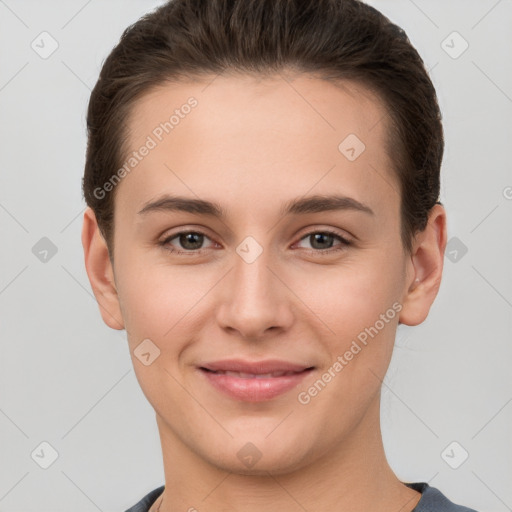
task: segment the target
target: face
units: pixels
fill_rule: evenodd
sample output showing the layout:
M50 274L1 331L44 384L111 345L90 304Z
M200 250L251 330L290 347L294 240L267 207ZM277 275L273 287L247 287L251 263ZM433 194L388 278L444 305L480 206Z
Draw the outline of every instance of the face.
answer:
M116 187L114 276L118 305L127 334L135 372L144 393L155 410L164 448L187 450L216 467L240 473L283 473L311 464L326 454L339 452L359 435L370 411L378 411L380 385L391 356L402 305L411 281L413 266L400 241L400 190L385 149L386 117L383 105L366 90L346 81L341 87L307 75L259 79L232 75L194 83L168 84L139 99L130 117L129 151L138 151L140 158Z

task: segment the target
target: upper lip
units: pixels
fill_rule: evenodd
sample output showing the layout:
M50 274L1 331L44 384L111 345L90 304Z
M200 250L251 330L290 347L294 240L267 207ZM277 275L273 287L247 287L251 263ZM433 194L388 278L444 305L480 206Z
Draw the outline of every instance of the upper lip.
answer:
M313 367L306 365L293 363L276 359L256 361L246 361L238 359L229 359L201 364L200 367L212 371L229 371L254 374L264 374L276 372L300 372Z

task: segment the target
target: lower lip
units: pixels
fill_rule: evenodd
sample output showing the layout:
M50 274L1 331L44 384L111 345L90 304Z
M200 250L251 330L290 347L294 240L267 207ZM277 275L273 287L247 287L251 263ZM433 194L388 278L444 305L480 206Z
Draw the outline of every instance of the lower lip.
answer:
M284 375L279 377L263 378L246 378L236 377L224 374L220 374L201 369L199 370L207 379L213 387L220 391L237 400L252 402L256 402L270 400L292 389L298 385L306 375L310 374L313 369L308 369L292 375Z

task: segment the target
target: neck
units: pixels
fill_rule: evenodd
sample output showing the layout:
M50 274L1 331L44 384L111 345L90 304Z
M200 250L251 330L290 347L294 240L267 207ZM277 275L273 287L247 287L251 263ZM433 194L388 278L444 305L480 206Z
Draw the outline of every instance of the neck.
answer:
M377 397L360 424L337 445L319 456L311 463L290 472L269 472L265 475L241 474L225 470L209 463L192 451L180 441L157 414L157 421L161 437L166 485L162 498L157 499L154 510L160 512L173 512L180 510L195 512L206 509L212 512L228 511L247 512L272 512L276 510L287 512L306 510L313 512L327 510L354 512L395 510L399 512L411 512L421 497L420 493L407 487L397 479L386 460L380 428L380 397Z

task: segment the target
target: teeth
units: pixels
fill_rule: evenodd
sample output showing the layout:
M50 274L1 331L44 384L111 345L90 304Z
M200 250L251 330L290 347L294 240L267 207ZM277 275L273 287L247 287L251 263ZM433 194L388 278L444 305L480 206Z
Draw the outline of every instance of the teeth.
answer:
M224 374L230 376L241 378L255 378L259 379L279 377L287 375L293 375L298 372L289 371L285 372L286 371L275 372L263 374L254 374L241 372L227 371L215 371L214 373L220 374Z

